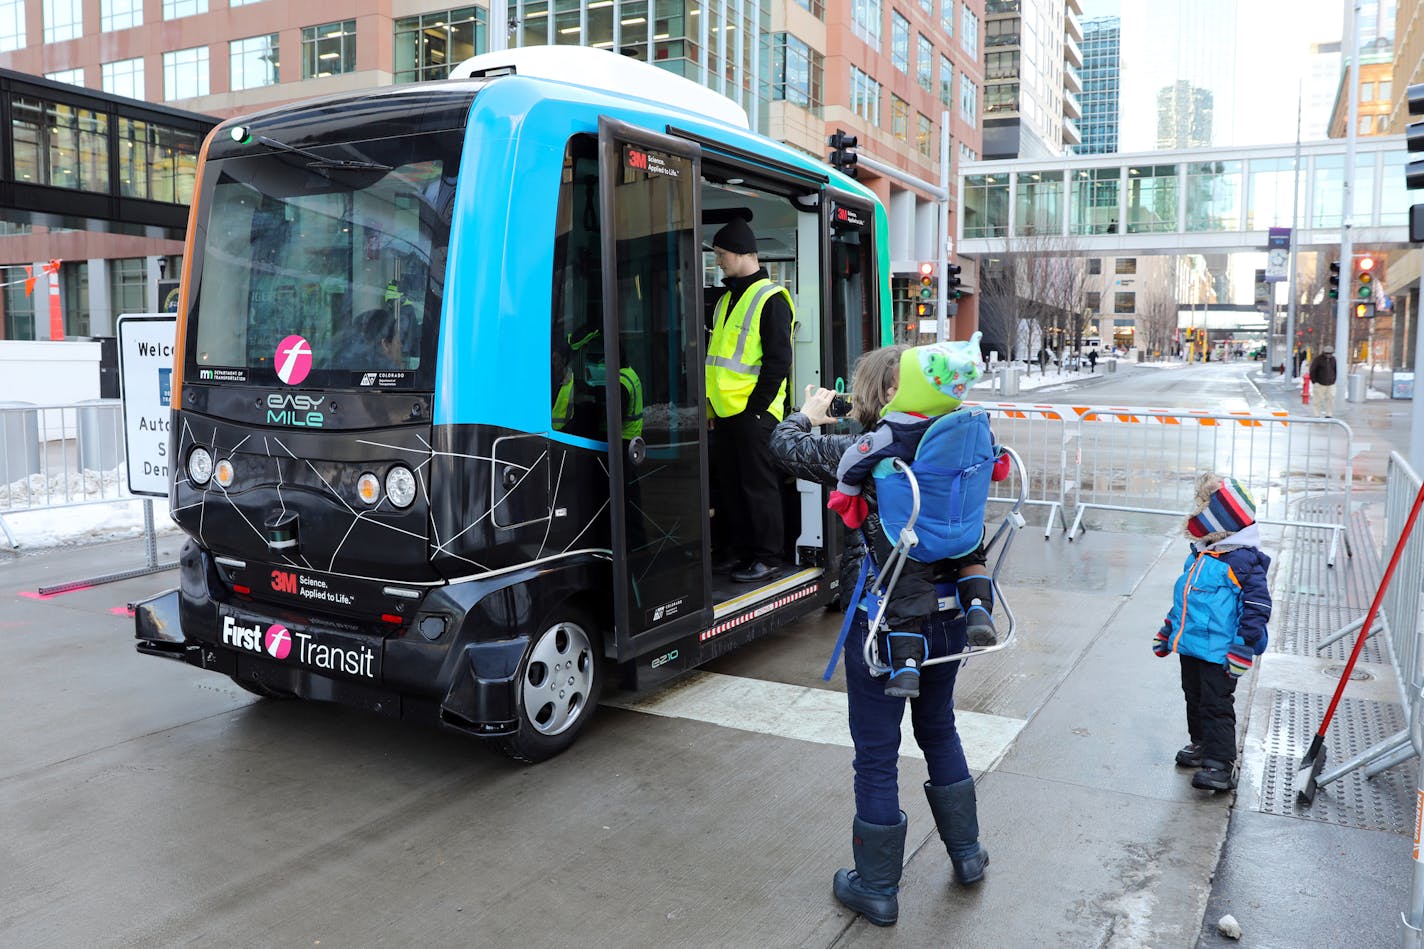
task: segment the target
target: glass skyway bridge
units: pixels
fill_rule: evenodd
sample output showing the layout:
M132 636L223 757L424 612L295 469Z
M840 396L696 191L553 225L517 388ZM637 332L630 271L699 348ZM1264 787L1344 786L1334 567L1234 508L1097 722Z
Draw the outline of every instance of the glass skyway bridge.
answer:
M1297 177L1295 144L1059 157L1055 159L963 162L959 174L961 206L955 252L971 256L1030 250L1093 257L1265 250L1269 228L1293 226L1293 189L1298 188L1294 240L1298 248L1339 244L1343 203L1345 140L1302 143ZM1352 193L1352 243L1357 248L1380 249L1407 246L1409 201L1405 186L1406 142L1403 135L1365 138L1357 142Z

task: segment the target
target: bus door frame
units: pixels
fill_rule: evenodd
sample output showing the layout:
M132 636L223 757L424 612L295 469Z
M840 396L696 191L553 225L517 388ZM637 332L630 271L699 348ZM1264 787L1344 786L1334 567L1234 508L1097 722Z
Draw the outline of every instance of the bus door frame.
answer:
M710 559L708 437L705 424L696 425L699 483L694 513L701 521L700 589L687 591L697 602L684 609L661 616L631 602L632 579L627 516L627 466L640 464L641 437L625 445L622 440L621 385L622 358L616 343L620 338L617 227L615 189L625 144L686 158L691 164L692 199L690 224L696 242L700 218L701 147L697 144L605 116L599 116L600 217L604 267L603 300L606 367L605 382L609 439L610 519L610 542L613 564L614 629L612 654L615 661L625 662L712 625L714 613ZM699 250L683 279L691 281L693 297L685 320L688 398L700 414L705 404L705 352Z

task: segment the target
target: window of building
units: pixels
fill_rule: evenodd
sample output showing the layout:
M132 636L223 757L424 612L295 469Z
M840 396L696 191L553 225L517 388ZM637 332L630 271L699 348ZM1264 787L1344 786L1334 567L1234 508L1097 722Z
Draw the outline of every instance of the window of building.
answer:
M952 106L953 86L953 68L951 60L947 56L941 55L940 60L940 102L947 107Z
M1020 54L1018 50L987 52L985 58L986 68L985 79L989 81L1005 79L1019 79L1019 72Z
M860 37L875 50L879 51L881 47L881 38L882 8L880 0L852 0L853 32Z
M44 0L42 8L43 25L43 41L48 44L78 38L82 33L82 0Z
M0 292L3 296L4 317L3 338L10 340L34 340L35 304L40 294L25 295L25 284L27 275L24 267L0 267Z
M1016 18L1005 18L996 20L989 20L987 24L985 42L986 49L991 47L1002 46L1017 46L1020 42L1020 20Z
M978 57L978 31L979 25L978 16L966 6L962 10L961 32L960 39L963 48L976 58Z
M823 0L795 0L799 5L813 14L819 20L824 21L824 4Z
M112 310L115 314L148 312L149 308L146 304L147 290L147 258L114 258L109 261L110 295Z
M1100 275L1102 272L1102 258L1089 258L1087 262L1087 273L1090 275Z
M909 62L910 30L909 21L898 12L893 12L892 17L892 63L896 69L908 73Z
M1176 229L1178 182L1176 165L1158 165L1154 166L1132 166L1128 168L1126 204L1127 233L1170 232Z
M352 19L302 29L303 79L347 73L354 71L356 58L356 21Z
M164 89L165 101L202 96L209 94L209 52L206 46L167 52L163 53Z
M64 332L67 337L86 337L90 335L90 321L88 285L89 266L87 261L70 261L62 263L60 271L63 312Z
M208 0L163 0L163 19L170 20L201 14L208 12Z
M987 84L984 93L985 98L984 107L986 115L1002 112L1019 112L1019 105L1020 83L1016 82Z
M1376 123L1375 130L1376 134L1382 135L1388 133L1389 117L1387 114L1381 114L1376 116Z
M178 203L190 203L192 199L200 137L194 133L168 128L120 116L118 123L119 155L119 193L126 196Z
M851 66L850 103L852 111L866 120L873 126L879 126L879 107L882 87L867 74L855 66Z
M908 102L892 94L892 121L891 130L894 137L898 140L908 142L908 123L910 108Z
M76 86L83 87L84 83L84 72L83 68L76 68L44 73L44 78L52 81L64 83Z
M961 162L973 162L978 160L977 152L965 144L961 142L959 146L959 154Z
M1137 262L1136 258L1115 258L1115 273L1121 275L1133 275L1137 273Z
M253 37L230 41L229 46L231 90L236 91L277 84L279 80L279 33Z
M923 13L928 17L932 17L934 10L934 0L920 0L920 6Z
M978 89L972 79L967 75L960 73L960 108L961 116L972 126L977 124Z
M1360 84L1360 92L1359 99L1361 103L1374 101L1375 95L1375 83L1371 81L1365 81Z
M1042 234L1058 234L1062 232L1064 205L1064 181L1062 172L1022 172L1017 174L1016 207L1016 235L1023 236Z
M953 37L955 30L955 0L942 0L941 13L941 24L947 36Z
M927 158L933 158L933 149L934 129L932 120L927 116L921 113L917 117L917 132L916 143L919 154Z
M933 81L934 55L931 39L919 33L917 43L916 69L918 85L925 90L933 92L934 88Z
M1358 121L1360 134L1367 135L1371 133L1374 123L1374 116L1368 115L1364 116L1360 116Z
M1379 80L1378 87L1378 99L1385 102L1390 100L1392 93L1392 80L1388 79Z
M963 180L963 234L964 238L979 237L1007 237L1009 210L1009 189L1008 176L1002 173L997 175L964 175Z
M1087 291L1085 294L1085 306L1094 312L1100 312L1101 304L1101 292L1097 291Z
M34 98L15 96L11 101L11 126L14 179L19 182L103 193L109 192L108 171L108 118L104 113Z
M142 0L101 0L101 31L109 32L141 26L143 22Z
M1128 291L1114 292L1114 314L1135 314L1135 292Z
M1100 169L1080 169L1072 172L1071 220L1070 229L1071 234L1089 234L1116 233L1118 229L1118 209L1121 181L1119 168L1104 168Z
M400 18L395 21L395 65L394 78L397 83L445 79L452 66L487 50L487 10L482 7L468 7L460 9ZM590 10L590 31L594 29L597 10ZM611 35L611 13L608 27Z
M144 99L144 62L142 58L135 58L126 60L102 64L101 69L102 88L104 92L136 99Z
M25 0L0 0L0 52L21 49L26 43L25 12Z
M772 100L785 101L806 109L819 110L822 104L823 57L802 40L789 33L778 33L773 36L773 59Z

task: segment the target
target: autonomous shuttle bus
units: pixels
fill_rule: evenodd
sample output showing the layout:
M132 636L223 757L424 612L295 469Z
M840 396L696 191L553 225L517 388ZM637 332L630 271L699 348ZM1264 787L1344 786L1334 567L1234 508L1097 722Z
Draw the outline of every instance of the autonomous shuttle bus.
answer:
M510 756L535 762L568 747L594 710L606 676L628 689L653 686L830 602L840 539L817 484L787 483L785 569L759 586L733 584L708 566L717 522L710 495L704 377L707 315L721 287L709 239L732 216L750 217L762 262L795 299L793 397L812 382L834 387L860 353L887 340L890 311L885 212L870 192L805 154L751 132L743 109L694 82L601 50L551 46L483 55L456 68L451 79L306 102L223 123L204 144L185 253L174 378L172 515L189 537L180 558L180 587L138 606L138 651L207 668L262 696L327 700L490 737Z

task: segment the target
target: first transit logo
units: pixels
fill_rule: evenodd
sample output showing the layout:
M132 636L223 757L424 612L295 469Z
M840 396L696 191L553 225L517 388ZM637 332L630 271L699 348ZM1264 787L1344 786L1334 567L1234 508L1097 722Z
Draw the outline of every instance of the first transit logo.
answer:
M308 341L302 336L294 334L285 338L278 344L275 355L275 365L278 376L282 382L291 385L297 385L306 379L312 367L312 348Z

